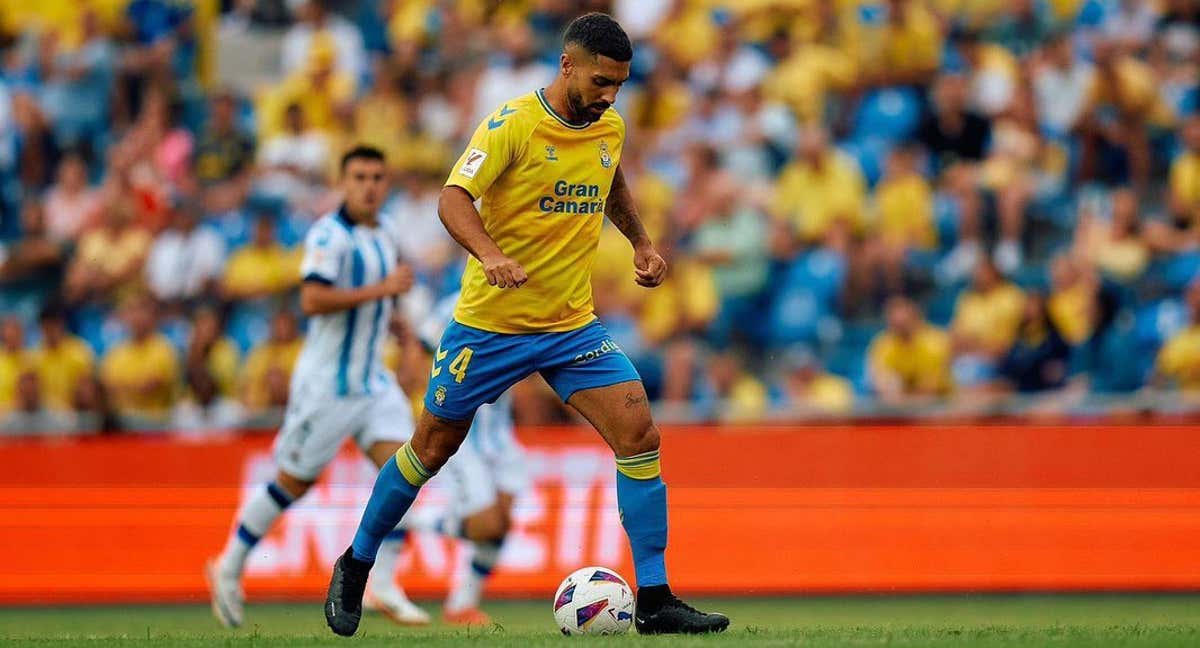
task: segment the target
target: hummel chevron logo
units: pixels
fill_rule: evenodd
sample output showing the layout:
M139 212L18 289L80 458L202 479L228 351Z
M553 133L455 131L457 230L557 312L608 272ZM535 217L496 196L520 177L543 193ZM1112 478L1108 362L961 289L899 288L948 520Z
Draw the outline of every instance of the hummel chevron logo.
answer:
M489 130L493 130L503 125L507 121L503 118L516 113L518 111L508 109L506 103L499 112L496 118L489 119L488 124Z

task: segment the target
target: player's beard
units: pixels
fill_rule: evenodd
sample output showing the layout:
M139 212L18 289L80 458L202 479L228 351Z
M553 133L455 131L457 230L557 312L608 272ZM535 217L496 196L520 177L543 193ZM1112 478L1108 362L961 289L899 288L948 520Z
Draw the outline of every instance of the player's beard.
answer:
M574 117L580 120L591 123L599 120L603 113L608 107L607 103L602 103L589 105L584 103L581 93L568 88L567 93L568 104Z

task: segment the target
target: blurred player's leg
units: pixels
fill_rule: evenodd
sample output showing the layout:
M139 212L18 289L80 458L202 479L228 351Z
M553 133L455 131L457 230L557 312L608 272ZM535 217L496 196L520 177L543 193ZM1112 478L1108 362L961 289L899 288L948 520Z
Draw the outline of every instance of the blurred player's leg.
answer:
M498 492L494 503L487 509L476 514L467 520L465 525L466 535L472 538L473 552L471 560L463 564L445 603L444 617L447 622L474 625L485 625L491 620L480 609L485 582L494 571L499 560L503 544L511 525L512 495Z
M244 621L241 579L249 554L260 539L267 534L284 511L295 501L304 495L324 469L333 459L346 438L363 424L367 411L362 400L294 398L275 442L273 452L278 471L276 479L251 495L243 504L235 520L235 529L220 557L210 563L206 571L211 589L213 611L219 622L228 627L240 625Z
M407 531L397 528L387 535L381 545L372 569L364 602L367 608L377 610L392 621L400 625L413 626L427 625L431 620L429 614L411 601L404 590L396 581L396 567L399 556L404 547Z
M281 471L276 480L265 485L245 501L238 513L236 529L227 542L220 556L209 565L207 574L211 590L213 611L218 620L226 627L236 627L241 625L244 619L244 598L241 587L241 579L249 553L257 543L271 528L280 515L299 497L303 495L311 484Z

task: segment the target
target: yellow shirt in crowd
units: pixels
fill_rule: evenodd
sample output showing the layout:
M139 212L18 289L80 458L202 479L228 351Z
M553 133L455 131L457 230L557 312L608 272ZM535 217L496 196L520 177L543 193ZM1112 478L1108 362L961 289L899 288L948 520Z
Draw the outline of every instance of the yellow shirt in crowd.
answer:
M868 361L872 372L882 372L895 377L902 383L905 393L946 394L952 390L952 382L950 370L951 358L951 347L949 338L945 332L935 326L925 325L906 341L888 331L881 332L872 342L868 350Z
M887 243L926 250L933 249L937 244L937 234L933 218L934 204L933 191L929 184L921 175L915 173L892 179L886 179L878 185L875 197L878 214L878 232Z
M860 232L864 224L864 209L866 198L865 182L857 164L838 152L828 152L819 168L815 168L801 161L794 161L784 168L778 180L773 207L775 213L788 219L803 240L810 242L819 241L829 230L832 225L841 220L848 222L853 231Z
M689 67L704 60L712 55L718 42L719 32L708 8L694 5L684 9L676 16L671 16L662 22L654 32L654 40L661 51L673 61L685 67Z
M230 338L220 338L214 345L210 352L207 363L207 369L216 383L220 393L227 396L232 394L236 383L240 354L235 343Z
M29 351L22 349L17 351L0 351L0 412L8 411L14 407L16 400L17 385L21 375L35 368L34 358Z
M303 345L301 338L288 342L267 342L253 349L247 357L241 377L243 403L250 409L261 409L268 405L269 397L266 380L269 373L280 370L288 381Z
M829 91L843 89L852 85L857 77L857 69L854 60L838 48L816 43L802 45L788 58L772 70L764 83L764 92L767 97L784 103L792 109L799 121L806 123L820 123L825 114L825 100Z
M802 402L798 404L820 412L833 414L850 412L853 407L854 393L851 383L843 377L828 373L823 373L813 378L804 392Z
M844 46L864 72L876 72L886 70L894 74L907 74L936 70L941 58L943 42L942 32L938 19L925 3L917 2L897 3L904 8L904 15L898 23L884 19L869 21L860 21L861 10L868 5L876 11L886 11L882 3L870 0L863 0L843 9L840 15L845 37Z
M87 263L89 267L96 268L107 274L114 275L126 270L131 263L146 256L152 243L152 236L145 230L138 227L129 227L115 234L107 228L95 229L85 234L80 240L76 255Z
M261 293L274 293L284 291L299 283L300 256L277 243L265 248L250 245L242 248L233 253L227 263L223 282L226 290L236 294Z
M1186 211L1189 222L1192 226L1200 225L1200 153L1194 152L1188 152L1176 158L1171 165L1169 178L1170 184L1171 196L1183 206Z
M115 409L119 414L161 419L168 415L173 404L180 378L180 367L175 351L165 336L156 333L141 342L130 340L115 347L106 354L102 362L101 375ZM153 381L160 383L153 390L145 391L142 386Z
M73 336L67 336L60 344L53 348L43 345L34 350L34 359L38 372L44 405L49 409L64 410L72 409L75 393L81 381L95 370L95 356L90 346L82 340Z
M1157 361L1160 374L1176 383L1182 390L1200 390L1200 325L1194 325L1178 334L1167 342L1160 351Z
M1091 336L1093 328L1092 301L1089 290L1084 285L1077 285L1052 293L1048 300L1047 307L1049 316L1064 340L1073 345L1077 345L1085 341Z
M1024 306L1024 295L1021 290L1012 284L1007 283L996 287L985 293L972 290L965 291L958 299L951 328L957 334L976 344L995 352L1002 352L1010 348L1016 336L1021 319Z

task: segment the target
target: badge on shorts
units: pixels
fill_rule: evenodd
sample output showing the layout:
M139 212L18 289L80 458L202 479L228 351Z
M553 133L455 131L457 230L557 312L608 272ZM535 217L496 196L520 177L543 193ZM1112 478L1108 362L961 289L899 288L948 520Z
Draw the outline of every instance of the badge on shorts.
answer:
M439 385L435 390L434 395L434 399L435 403L439 406L443 405L446 399L446 393L447 391L445 385Z

